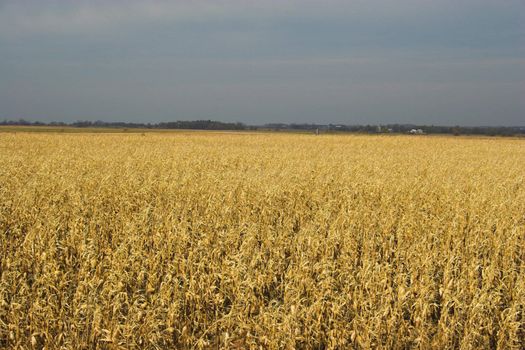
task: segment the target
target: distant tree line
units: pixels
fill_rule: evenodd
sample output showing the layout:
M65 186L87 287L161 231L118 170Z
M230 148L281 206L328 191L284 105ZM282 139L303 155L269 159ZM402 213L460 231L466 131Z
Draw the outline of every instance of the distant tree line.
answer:
M373 125L355 125L333 124L323 125L325 124L279 124L268 124L258 128L263 128L276 131L298 130L309 131L318 130L322 132L334 133L339 132L366 133L370 134L375 133L408 133L414 129L420 129L426 134L478 135L499 136L525 136L525 127L516 126L514 127L500 127L482 126L476 127L454 126L418 125L414 124L395 124Z
M224 122L209 120L181 121L153 123L138 123L116 122L92 121L78 121L69 123L61 122L51 122L47 123L36 121L29 121L22 119L17 120L6 120L0 121L0 125L21 126L44 126L88 128L110 128L131 129L135 128L148 129L177 129L200 130L260 130L283 131L304 131L313 132L317 130L324 133L332 133L345 132L375 134L382 133L408 133L413 129L420 129L426 134L478 135L501 136L525 136L525 126L503 127L496 127L482 126L476 127L454 126L446 126L402 124L366 125L320 124L273 123L256 126L237 122L237 123Z
M183 129L206 130L247 130L251 128L242 123L232 123L208 120L184 121L153 123L138 123L118 122L90 121L77 121L69 123L63 122L51 122L47 123L39 122L33 122L22 119L17 120L5 120L0 123L0 125L41 126L65 126L83 128L124 128L131 129L135 128L156 129Z

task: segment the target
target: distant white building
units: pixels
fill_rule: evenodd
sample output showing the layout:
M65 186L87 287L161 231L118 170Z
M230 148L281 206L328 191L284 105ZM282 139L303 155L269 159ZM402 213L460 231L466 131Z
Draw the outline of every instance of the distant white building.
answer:
M424 134L424 131L421 129L412 129L408 132L411 134Z

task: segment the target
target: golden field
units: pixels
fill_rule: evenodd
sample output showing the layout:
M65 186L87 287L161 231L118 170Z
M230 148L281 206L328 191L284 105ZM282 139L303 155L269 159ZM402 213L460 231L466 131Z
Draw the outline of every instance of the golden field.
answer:
M41 349L219 349L411 349L525 349L525 140L494 138L327 135L220 133L71 134L65 133L0 133L0 348Z

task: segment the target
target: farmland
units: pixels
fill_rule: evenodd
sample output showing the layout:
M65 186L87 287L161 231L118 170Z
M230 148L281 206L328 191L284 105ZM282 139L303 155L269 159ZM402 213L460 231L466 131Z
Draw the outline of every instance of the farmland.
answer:
M525 140L507 138L437 137L180 132L176 133L0 133L0 348L146 348L319 349L490 348L525 349Z

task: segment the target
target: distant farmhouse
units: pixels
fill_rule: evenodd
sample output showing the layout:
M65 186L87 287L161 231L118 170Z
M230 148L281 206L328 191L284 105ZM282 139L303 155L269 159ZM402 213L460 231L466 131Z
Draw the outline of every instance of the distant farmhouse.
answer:
M421 129L411 129L409 132L409 134L424 134L424 131Z

